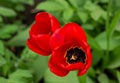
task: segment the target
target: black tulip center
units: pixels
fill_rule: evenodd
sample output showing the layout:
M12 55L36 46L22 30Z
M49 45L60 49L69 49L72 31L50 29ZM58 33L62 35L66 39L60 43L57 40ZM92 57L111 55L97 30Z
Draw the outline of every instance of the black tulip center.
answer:
M85 63L86 58L85 53L83 50L77 47L73 48L72 48L67 51L66 58L67 62L70 64L74 63L79 62Z

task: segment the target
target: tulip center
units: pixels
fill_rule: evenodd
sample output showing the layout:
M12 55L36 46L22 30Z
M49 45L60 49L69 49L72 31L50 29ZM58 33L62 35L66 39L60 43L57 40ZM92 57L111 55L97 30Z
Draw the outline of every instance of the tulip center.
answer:
M80 62L85 63L86 58L85 53L81 48L75 47L76 48L71 48L67 51L66 55L66 59L69 64L76 63L76 62Z

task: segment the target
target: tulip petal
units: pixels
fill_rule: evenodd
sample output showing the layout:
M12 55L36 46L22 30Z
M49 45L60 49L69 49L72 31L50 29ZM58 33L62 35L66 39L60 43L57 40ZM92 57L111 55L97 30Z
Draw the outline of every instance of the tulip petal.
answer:
M45 51L50 54L51 52L51 50L49 44L50 35L44 34L46 35L36 35L38 36L33 35L31 38L39 48L41 48Z
M88 45L87 49L87 53L86 54L87 58L85 68L83 70L79 70L78 75L79 76L80 76L86 73L89 68L90 68L92 61L92 56L90 51L90 47Z
M79 46L85 51L86 59L86 64L85 68L88 69L89 69L90 65L91 67L92 60L92 56L90 50L90 48L87 42L82 40L80 41L79 42Z
M60 63L61 64L68 65L67 61L66 63L66 58L65 58L67 50L70 48L75 46L77 44L73 42L67 42L57 48L53 50L51 58L52 56L53 60L53 62L54 60L56 64Z
M76 63L70 64L66 66L66 69L71 70L83 70L85 68L85 64L82 63L82 62L78 62Z
M26 43L27 43L27 45L29 48L30 49L35 52L42 55L48 56L50 53L48 53L42 49L37 46L32 40L28 39Z
M78 76L81 76L87 72L87 70L85 69L81 70L83 71L79 70L78 72Z
M57 29L60 28L60 25L58 21L55 17L50 14L46 12L41 12L37 14L35 18L36 22L36 23L40 24L44 26L47 26L45 27L40 27L44 29L45 29L45 31L49 29L51 29L51 32L53 32Z
M53 33L53 34L50 39L50 46L52 50L56 48L57 47L58 47L64 43L65 34L62 28L61 28L57 30Z
M49 64L50 71L57 75L57 76L61 76L61 77L66 75L70 72L69 71L56 64L55 65L52 61L52 59L50 59Z
M88 70L92 63L92 55L90 51L90 47L87 47L87 51L86 56L87 54L86 66L85 68Z
M66 41L72 41L70 40L74 41L75 40L76 42L76 39L79 40L77 39L87 41L85 33L81 26L77 25L79 24L73 23L69 23L65 25L64 28L66 32Z
M59 22L54 16L50 15L49 14L51 23L51 28L52 32L54 32L61 27Z
M47 22L35 23L33 24L30 30L29 34L31 35L35 34L34 35L44 34L48 34L52 31L51 30L50 22L49 22L45 21Z

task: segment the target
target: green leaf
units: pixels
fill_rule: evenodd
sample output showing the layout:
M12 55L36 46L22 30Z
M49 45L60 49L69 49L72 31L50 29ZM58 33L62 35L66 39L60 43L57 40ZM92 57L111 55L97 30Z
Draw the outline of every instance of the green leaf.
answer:
M0 34L0 38L5 39L6 38L10 38L11 36L11 34L15 33L17 31L18 25L14 24L8 24L6 25L5 25L0 29L1 33Z
M93 81L95 80L93 80L89 77L87 75L87 82L85 83L97 83Z
M1 16L0 17L0 22L3 22L3 20Z
M16 71L9 75L8 83L33 83L32 80L33 77L30 71L29 70L17 69Z
M106 50L107 48L106 44L107 46L106 41L107 41L106 36L106 32L104 32L100 33L98 36L97 35L95 39L103 50ZM110 46L109 50L111 50L118 46L119 45L120 45L119 41L120 43L120 40L118 40L113 37L110 39Z
M97 41L88 34L87 35L88 41L91 47L98 50L101 50L101 48Z
M113 19L110 24L108 29L107 30L107 34L110 38L113 33L115 29L115 27L119 21L120 19L120 10L114 15Z
M89 69L87 74L89 74L87 75L93 78L97 77L96 76L96 71L92 68L94 67L90 67L90 69Z
M74 11L72 8L67 8L69 9L64 10L63 15L64 20L68 21L72 18Z
M29 32L28 34L29 28L19 33L14 37L6 43L7 45L12 46L25 46L26 45L26 41L29 36Z
M112 69L120 67L120 44L119 46L114 49L113 48L112 55L110 56L112 59L112 63L110 60L108 67L110 69Z
M99 83L109 83L109 79L106 74L100 74L98 77L98 79Z
M95 28L94 25L93 25L89 23L85 24L82 24L82 27L87 30L93 30Z
M6 58L7 62L11 62L11 58L13 62L15 60L17 59L13 52L11 50L7 49L5 49L5 60Z
M93 54L92 59L93 57L92 65L94 66L98 65L99 61L101 60L104 55L104 54L103 50L99 50L95 49L92 51L92 56Z
M32 78L32 75L30 71L29 70L17 69L16 71L9 75L9 78L12 79L25 78Z
M20 12L25 10L25 7L21 4L19 4L15 6L15 8L17 11L21 11Z
M77 72L70 72L67 76L63 77L62 78L57 76L48 70L47 70L44 76L45 82L46 83L79 83L76 73Z
M111 11L115 13L120 9L120 4L119 6L120 0L112 0Z
M90 14L92 18L96 21L97 21L101 18L99 17L104 17L102 18L106 19L106 15L107 15L105 11L99 6L96 6L95 10L93 10ZM96 12L96 10L97 10L97 11Z
M29 83L27 82L23 79L9 79L8 78L7 83Z
M28 60L32 59L33 60L37 57L39 57L37 56L39 55L34 52L28 49L30 48L26 47L23 51L21 55L21 59L24 60L24 59Z
M85 9L89 11L94 11L95 10L97 5L93 3L89 0L87 0L84 6L83 5L84 9Z
M33 52L27 48L25 48L21 56L22 56L21 59L27 61L27 63L26 63L28 68L33 71L34 76L35 80L35 82L39 82L39 79L40 81L43 76L45 72L48 67L48 57L44 57L37 54ZM23 64L24 64L24 63L23 62ZM42 63L42 64L41 65L41 63Z
M0 40L0 55L4 55L5 51L5 49L3 41Z
M1 7L0 8L0 15L8 17L15 16L17 15L15 11L9 8Z
M111 62L108 66L109 69L114 69L119 67L120 65L120 59L115 61L115 59L112 64Z
M31 5L34 5L34 0L21 0L18 2Z
M70 6L66 0L55 0L58 2L62 5L63 5L65 9L71 8L70 7Z
M5 78L1 77L0 78L0 83L7 83L7 80Z
M117 72L117 76L119 83L120 83L120 72L118 70Z
M107 3L109 1L107 0L98 0L103 3Z
M116 31L120 32L120 21L119 21L115 28Z
M2 56L5 58L6 62L6 64L4 64L2 68L2 72L4 76L8 75L9 72L11 72L11 67L12 67L16 64L17 67L17 63L14 64L14 61L17 59L16 56L12 53L13 52L8 49L5 49L5 54ZM14 69L13 68L13 70L14 70Z
M0 57L0 67L5 64L6 64L6 62L5 57L4 59L1 55Z
M91 12L90 13L90 14L93 20L94 19L96 21L98 21L100 18L101 17L105 19L106 19L106 11L103 10L102 7L94 3L93 3L89 0L87 1L86 2L84 6L85 9ZM96 12L96 10L97 10L97 11Z
M59 3L55 1L45 1L47 2L43 2L37 5L36 9L40 10L51 11L59 11L64 10L63 4L62 6L60 3Z
M80 83L86 83L87 79L87 75L86 74L84 75L79 77L79 79Z
M36 59L32 62L30 68L31 66L31 70L34 72L35 78L35 80L38 82L43 76L45 72L48 67L47 63L48 65L47 57L39 56L39 54L37 58L36 56ZM40 64L41 63L43 64Z
M80 18L83 23L85 23L86 22L88 18L88 14L82 11L80 12L78 11L77 13L79 18Z
M69 1L72 5L73 7L78 8L78 7L77 3L78 4L77 0L69 0Z

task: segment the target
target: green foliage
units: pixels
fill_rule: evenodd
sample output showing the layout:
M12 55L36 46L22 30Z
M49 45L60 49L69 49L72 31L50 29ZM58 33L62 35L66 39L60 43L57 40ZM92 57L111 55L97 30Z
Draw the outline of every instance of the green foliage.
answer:
M24 30L19 33L6 43L9 45L13 45L14 42L14 46L25 46L26 42L26 38L27 40L29 33L28 35L28 30L30 29L25 29L27 30ZM19 42L16 42L17 41Z
M79 77L80 82L82 83L86 83L87 79L86 80L87 76L86 78L87 75L82 75L84 76Z
M69 21L72 17L74 12L75 11L71 8L64 10L63 14L63 18L65 21ZM69 13L69 14L68 15L68 13Z
M109 63L108 68L113 69L120 67L120 45L118 46L114 49L113 49L112 53L113 52L112 56L111 54L112 62Z
M16 82L20 83L18 82L22 83L32 83L32 79L31 81L32 77L32 75L30 71L28 70L16 69L18 70L13 73L9 75L9 80L7 80L14 83ZM24 82L24 81L25 81L26 82Z
M118 10L114 17L113 18L113 19L110 24L109 27L109 29L107 31L108 36L110 36L110 38L113 33L116 27L115 27L119 21L120 19L120 10Z
M98 78L99 83L109 83L109 81L108 77L104 74L100 74ZM104 81L103 82L103 80L104 80Z
M96 39L96 40L104 51L105 50L107 49L107 45L106 32L103 32L101 33L98 35L97 35L95 39ZM111 37L110 44L110 48L108 49L112 50L119 45L120 45L120 40L118 39L113 38L115 37Z
M0 17L0 22L4 21L3 20L1 16Z
M0 66L4 66L2 65L6 64L6 60L1 56L0 57Z
M0 38L4 39L9 38L13 35L10 34L13 34L17 31L18 25L14 24L8 24L4 26L0 29L1 33L0 34Z
M9 8L1 7L0 8L0 15L3 16L9 17L14 16L16 16L16 12L13 10Z
M1 1L0 2L0 83L99 83L120 83L120 4L120 0L46 0L42 2L38 2L42 0L3 0ZM50 13L56 17L60 21L61 25L63 25L69 22L75 22L81 25L85 31L86 32L88 41L91 48L92 54L92 66L87 73L83 76L77 77L76 73L78 72L74 71L73 71L69 73L66 77L59 77L50 72L48 68L48 62L49 58L41 56L33 52L26 47L26 41L29 36L29 30L31 25L34 21L34 17L32 17L36 11L46 11ZM38 1L37 5L33 2ZM32 22L29 22L31 18L32 18Z
M52 11L58 11L59 9L59 11L63 10L63 6L57 2L53 1L49 1L45 2L42 2L39 6L38 4L37 9L41 10Z
M120 83L120 72L118 70L117 72L117 76L119 83Z
M3 41L0 41L0 55L3 55L4 53L4 49L5 49Z
M80 83L79 82L76 76L76 72L70 72L67 77L59 77L55 75L48 70L47 70L44 77L45 79L45 83L74 83L72 82L76 83Z

